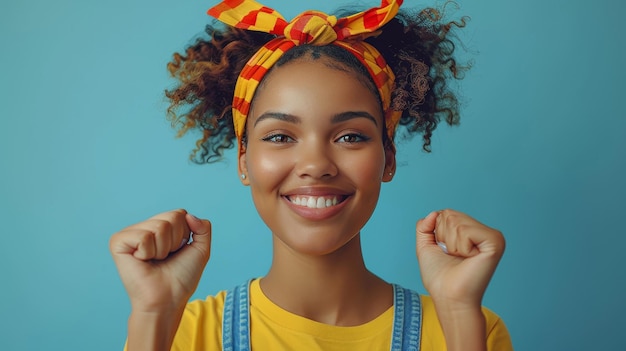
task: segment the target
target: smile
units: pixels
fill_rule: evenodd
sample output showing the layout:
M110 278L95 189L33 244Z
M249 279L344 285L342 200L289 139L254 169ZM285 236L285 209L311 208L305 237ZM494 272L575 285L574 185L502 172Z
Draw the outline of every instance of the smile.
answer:
M298 195L286 197L292 203L299 206L311 208L325 208L335 206L340 203L345 199L345 196L303 196Z

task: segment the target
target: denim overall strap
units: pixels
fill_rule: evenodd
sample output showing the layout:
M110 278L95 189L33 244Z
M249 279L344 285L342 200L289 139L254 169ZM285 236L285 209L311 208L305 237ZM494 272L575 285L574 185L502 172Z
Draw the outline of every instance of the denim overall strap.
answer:
M420 347L421 325L421 304L419 294L413 291L394 284L394 316L391 345L391 351L418 351ZM228 291L225 300L223 316L222 342L224 351L250 351L249 288L251 280Z
M249 281L228 291L226 295L224 306L222 326L222 349L225 351L250 351L250 331L249 308L249 287L250 281Z
M418 351L420 348L421 324L421 303L419 294L411 290L403 288L395 284L393 285L394 293L394 318L391 345L391 351Z

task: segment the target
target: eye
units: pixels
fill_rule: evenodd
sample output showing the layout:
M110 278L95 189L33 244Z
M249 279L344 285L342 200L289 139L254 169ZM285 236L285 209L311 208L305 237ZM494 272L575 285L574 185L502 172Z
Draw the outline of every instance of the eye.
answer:
M349 133L351 134L347 134L343 135L337 139L337 142L344 143L355 143L364 142L370 140L370 138L362 134L356 133Z
M294 139L284 134L272 134L262 138L263 141L280 144L281 143L287 143L292 142L295 140Z

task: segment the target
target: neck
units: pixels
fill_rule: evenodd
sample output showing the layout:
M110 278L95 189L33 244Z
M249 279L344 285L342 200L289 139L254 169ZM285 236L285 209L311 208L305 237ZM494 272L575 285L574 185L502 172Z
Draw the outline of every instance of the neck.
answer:
M348 243L336 251L326 255L318 256L305 255L292 251L275 237L273 262L269 272L261 281L261 287L265 295L277 305L288 311L316 321L332 325L347 326L360 325L372 320L388 309L393 303L391 286L366 269L361 250L360 238L358 234Z

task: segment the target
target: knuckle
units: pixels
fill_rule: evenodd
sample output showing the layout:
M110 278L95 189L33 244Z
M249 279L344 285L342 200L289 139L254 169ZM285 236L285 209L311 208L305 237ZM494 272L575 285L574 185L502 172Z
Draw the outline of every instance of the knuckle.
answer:
M113 248L117 246L118 242L120 241L119 236L120 238L120 232L118 232L111 235L111 237L109 239L109 250L113 252Z
M462 226L462 222L459 217L459 216L453 214L449 214L446 218L446 223L449 228L455 231L459 231Z
M495 235L494 236L499 248L503 250L505 249L506 245L506 240L504 236L501 231L497 230L494 229Z
M132 235L132 230L127 229L123 229L123 230L117 232L111 235L109 239L109 247L111 251L114 248L124 244Z
M457 223L455 227L457 235L461 235L463 233L468 232L469 229L471 229L471 225L469 225L462 223Z
M155 233L148 231L144 231L140 234L139 241L140 245L144 245L148 244L152 241L154 240Z
M154 229L155 233L160 234L162 234L171 233L173 228L173 224L169 221L161 219L155 219L152 224Z
M171 213L175 218L179 218L184 217L187 213L187 211L186 210L181 208L182 209L178 209L171 211Z
M150 218L148 221L155 220L160 220L175 221L176 219L184 217L187 212L183 209L175 209L177 210L173 210L165 212L160 213Z
M446 215L444 216L449 216L455 213L455 211L449 208L444 208L446 209L441 210L441 214Z

